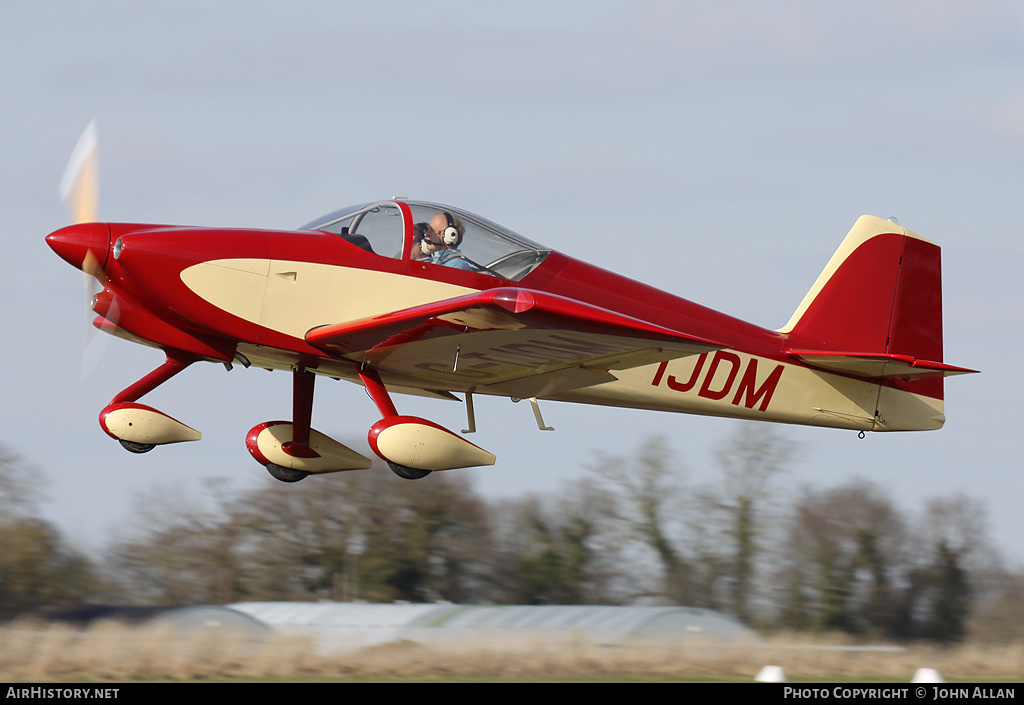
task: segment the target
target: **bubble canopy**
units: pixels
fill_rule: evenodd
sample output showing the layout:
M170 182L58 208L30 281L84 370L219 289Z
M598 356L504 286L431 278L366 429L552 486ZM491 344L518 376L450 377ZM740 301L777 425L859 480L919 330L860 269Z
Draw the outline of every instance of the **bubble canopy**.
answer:
M431 220L440 215L458 231L458 236L448 249L453 250L462 268L512 281L519 281L540 264L550 253L550 249L541 246L493 222L462 209L435 203L399 199L359 204L335 211L302 226L301 230L317 230L333 233L379 256L398 259L408 252L414 257L418 256L420 239Z

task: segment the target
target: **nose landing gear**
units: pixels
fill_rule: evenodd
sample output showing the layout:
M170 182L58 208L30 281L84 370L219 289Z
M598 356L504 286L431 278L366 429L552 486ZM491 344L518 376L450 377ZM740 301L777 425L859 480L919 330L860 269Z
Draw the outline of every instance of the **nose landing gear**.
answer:
M159 367L117 395L101 412L99 417L100 425L107 434L118 440L125 449L134 453L143 453L151 450L157 445L200 440L202 433L153 408L136 402L136 400L188 367L196 358L173 351L168 351L166 361Z

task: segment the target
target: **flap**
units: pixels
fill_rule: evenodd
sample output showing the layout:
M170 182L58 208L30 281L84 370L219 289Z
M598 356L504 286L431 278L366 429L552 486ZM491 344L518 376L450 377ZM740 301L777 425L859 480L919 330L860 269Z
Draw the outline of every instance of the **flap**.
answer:
M543 396L612 380L608 370L621 370L717 349L725 346L561 296L515 287L488 290L353 322L321 326L307 332L307 343L329 354L388 370L449 384L454 388L495 385L496 391L514 396Z

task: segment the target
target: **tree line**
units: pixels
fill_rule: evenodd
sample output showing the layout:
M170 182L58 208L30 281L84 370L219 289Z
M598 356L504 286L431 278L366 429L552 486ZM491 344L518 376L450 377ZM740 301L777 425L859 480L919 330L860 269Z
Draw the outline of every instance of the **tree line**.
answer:
M15 455L0 447L0 617L11 618L50 607L83 602L158 605L223 604L242 601L342 600L522 604L673 604L722 610L756 629L846 633L865 638L957 642L970 635L1003 640L1019 639L1024 621L1024 575L1006 568L988 535L984 504L966 495L935 497L914 513L897 506L884 487L857 478L831 488L787 489L783 480L797 449L772 428L750 423L720 446L714 482L695 486L661 438L649 438L629 457L605 456L589 464L587 476L555 494L486 501L457 470L413 482L397 478L384 467L317 478L293 486L269 481L258 488L236 493L223 482L208 483L203 501L156 494L138 500L137 517L95 556L74 548L54 525L40 518L33 481L39 475Z

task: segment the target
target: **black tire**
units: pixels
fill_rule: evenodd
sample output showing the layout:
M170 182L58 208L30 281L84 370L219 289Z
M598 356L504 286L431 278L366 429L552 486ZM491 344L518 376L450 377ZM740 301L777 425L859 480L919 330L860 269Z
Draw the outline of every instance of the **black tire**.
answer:
M120 445L131 453L140 454L150 452L155 446L155 444L146 444L133 442L119 439Z
M297 482L307 477L310 473L285 467L270 463L265 466L270 475L281 482L290 483Z
M412 468L389 461L386 461L388 465L395 474L404 479L413 480L421 479L432 473L432 470L418 469Z

